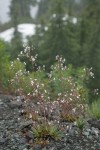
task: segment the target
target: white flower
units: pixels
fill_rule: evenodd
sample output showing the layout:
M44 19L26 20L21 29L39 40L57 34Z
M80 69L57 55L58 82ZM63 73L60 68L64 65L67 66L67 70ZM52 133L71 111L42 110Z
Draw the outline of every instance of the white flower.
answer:
M58 93L58 96L61 96L61 93Z
M38 93L38 90L36 88L35 93Z
M70 101L72 101L72 98L70 98Z
M23 53L21 50L20 54L22 55Z
M46 92L48 91L44 90L45 93L48 93Z
M31 55L31 59L34 63L35 62L35 58L32 56Z
M24 65L26 65L26 62L24 62Z
M37 85L37 88L39 88L39 85Z
M58 54L56 57L56 60L58 60L59 56Z
M76 109L77 108L73 108L72 110L75 114Z
M56 14L51 15L53 16L54 19L56 16Z
M35 93L33 93L33 96L35 96Z
M21 59L17 58L18 61L21 61L19 60Z
M94 75L94 73L92 72L90 72L90 76L93 77Z
M32 114L29 114L29 118L31 119L32 118Z
M35 111L36 114L38 114L38 111Z

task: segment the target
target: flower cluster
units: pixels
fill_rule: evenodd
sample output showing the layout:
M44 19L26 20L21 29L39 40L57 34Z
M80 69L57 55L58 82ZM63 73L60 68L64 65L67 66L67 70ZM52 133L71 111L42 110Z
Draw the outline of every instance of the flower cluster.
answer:
M60 124L60 121L73 121L77 120L80 115L85 117L86 103L86 102L88 98L88 91L86 87L85 86L85 76L87 81L87 74L88 70L86 69L80 69L75 71L71 65L67 66L66 65L66 60L61 56L57 55L55 64L51 66L51 71L47 74L45 71L45 66L41 67L36 67L38 68L34 71L30 72L25 69L26 64L25 62L21 64L20 60L18 58L17 61L18 65L14 65L17 63L11 63L11 67L13 71L14 70L15 74L12 79L12 84L14 84L16 90L25 95L26 98L30 99L30 105L27 105L29 101L25 101L26 107L26 117L33 120L37 126L38 127L41 123L45 122L45 125L50 125L52 121L56 125ZM32 53L30 47L27 46L24 50L24 51L20 53L20 56L26 56L32 64L33 68L37 66L36 62L37 60L37 53L35 56L31 55ZM90 70L90 74L91 76L91 72Z
M19 57L26 57L31 63L34 70L34 67L38 66L36 64L36 60L38 56L38 54L33 55L33 51L34 53L33 49L32 49L28 46L24 46L24 50L20 52Z

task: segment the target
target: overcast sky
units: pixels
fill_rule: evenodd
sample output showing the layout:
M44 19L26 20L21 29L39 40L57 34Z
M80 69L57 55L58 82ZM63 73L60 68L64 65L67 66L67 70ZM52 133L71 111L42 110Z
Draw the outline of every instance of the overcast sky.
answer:
M9 8L11 0L0 0L0 22L3 22L1 23L6 22L9 20L9 14L8 16Z

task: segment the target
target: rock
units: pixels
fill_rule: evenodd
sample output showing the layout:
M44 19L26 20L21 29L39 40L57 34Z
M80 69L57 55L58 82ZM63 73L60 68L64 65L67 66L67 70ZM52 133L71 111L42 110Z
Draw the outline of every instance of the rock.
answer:
M9 107L14 109L15 108L21 108L23 104L21 101L12 101L9 103Z
M45 147L41 149L44 150L56 150L56 148L54 147L52 147L48 149Z
M67 139L67 141L66 142L70 144L73 144L73 140L71 139Z
M56 144L57 150L61 150L61 149L66 147L66 143L64 141L63 143L59 141L60 142L56 142ZM53 147L54 149L55 150L55 147Z
M33 149L34 150L42 150L40 145L36 144Z
M90 135L89 134L88 139L92 140L94 138Z
M4 99L8 102L10 102L10 100L13 100L13 96L11 95L6 95L0 94L0 99L3 99L4 101Z
M25 128L29 128L33 123L33 121L31 120L25 122L21 122L20 127L21 131L22 130Z
M98 138L98 135L100 134L100 130L99 132L98 128L96 128L92 127L91 134L96 135Z
M0 105L4 104L3 103L1 98L0 101Z
M0 144L5 144L7 142L8 138L0 138Z
M19 144L25 144L26 142L25 138L20 138L19 142L21 143Z
M88 131L84 131L86 132L83 132L83 136L84 135L88 137L90 133Z
M25 150L29 150L26 148L22 149Z
M15 99L15 100L20 101L24 101L25 100L25 96L21 95L23 96L17 96Z
M91 126L99 129L100 131L100 118L99 120L95 119L91 119L89 120L88 121L88 122Z
M91 129L87 128L86 131L90 133L91 131Z
M95 123L97 127L97 122L99 126L99 124L100 120L95 120L91 119L92 121L90 125L89 123L84 127L83 132L84 133L85 131L85 135L80 134L78 128L74 126L73 127L73 123L65 122L59 122L59 127L61 134L62 135L58 141L56 139L56 141L52 139L49 144L44 147L45 148L42 147L38 144L34 145L34 139L33 135L30 131L31 128L34 121L31 120L27 121L26 121L24 117L19 114L19 109L23 103L22 99L19 98L21 97L17 97L16 100L17 103L21 102L22 104L18 106L15 105L18 105L14 103L11 107L9 105L12 103L10 102L14 102L14 99L11 99L11 97L5 96L2 95L0 98L2 103L0 106L0 150L100 150L100 130L96 127L92 126L91 124ZM37 104L33 104L35 109L37 109ZM31 104L29 101L29 106L32 105L33 102L31 100ZM20 132L20 128L23 131L28 131L26 132ZM57 111L56 114L52 114L54 115L54 118L57 114ZM28 140L24 137L27 136L29 140ZM14 106L14 110L12 109L11 108L12 107L13 108ZM54 120L52 120L52 122L53 124ZM26 105L27 108L27 103L25 103ZM20 120L17 119L20 117ZM77 130L77 134L76 132Z
M27 133L27 137L29 140L34 139L33 133L30 131Z

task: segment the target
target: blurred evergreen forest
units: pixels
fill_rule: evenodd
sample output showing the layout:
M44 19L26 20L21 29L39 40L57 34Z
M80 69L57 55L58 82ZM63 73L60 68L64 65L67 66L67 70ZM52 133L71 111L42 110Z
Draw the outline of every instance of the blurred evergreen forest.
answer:
M12 60L16 59L18 54L23 48L23 44L20 33L18 32L17 25L21 23L31 23L36 25L36 34L26 40L28 40L28 45L33 47L35 55L37 52L39 56L38 59L38 65L46 65L46 69L48 70L49 66L54 63L54 58L58 55L63 55L66 60L66 64L73 64L74 68L81 67L86 67L93 68L94 77L90 81L87 85L91 92L91 100L93 97L93 89L100 89L100 0L39 0L12 0L10 7L10 13L9 13L11 20L4 24L0 24L0 32L11 27L15 28L14 34L14 38L12 39L11 43L7 43L1 40L0 49L2 49L2 46L6 54L9 55L9 59ZM36 16L34 20L30 13L30 6L38 6L38 11Z

